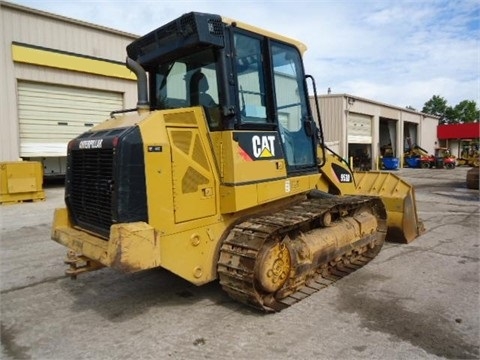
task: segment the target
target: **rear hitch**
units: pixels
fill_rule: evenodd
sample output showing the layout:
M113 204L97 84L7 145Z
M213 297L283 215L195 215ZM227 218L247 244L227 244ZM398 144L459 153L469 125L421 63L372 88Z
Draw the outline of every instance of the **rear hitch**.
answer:
M84 255L78 254L71 250L67 252L67 256L63 263L69 265L69 269L66 270L65 273L68 276L73 280L75 280L79 274L94 271L104 267L104 265L96 261L86 257Z

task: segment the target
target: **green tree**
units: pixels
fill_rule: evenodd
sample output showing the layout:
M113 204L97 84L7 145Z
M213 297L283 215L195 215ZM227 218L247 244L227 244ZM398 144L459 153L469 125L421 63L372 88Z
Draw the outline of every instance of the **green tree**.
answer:
M448 105L444 115L445 116L440 119L440 124L453 124L458 123L459 114L458 113L455 109L449 106Z
M480 119L480 112L475 101L469 100L465 100L453 107L447 105L447 101L442 97L438 95L435 95L425 103L422 112L428 114L440 117L440 124L445 124L464 123L473 122Z
M440 122L442 123L446 123L443 121L446 117L447 109L448 109L447 102L444 98L438 95L433 95L431 99L427 101L424 105L422 112L428 114L440 117Z
M464 100L455 106L453 110L454 110L456 118L458 123L466 123L473 122L480 119L480 112L475 101L469 100Z

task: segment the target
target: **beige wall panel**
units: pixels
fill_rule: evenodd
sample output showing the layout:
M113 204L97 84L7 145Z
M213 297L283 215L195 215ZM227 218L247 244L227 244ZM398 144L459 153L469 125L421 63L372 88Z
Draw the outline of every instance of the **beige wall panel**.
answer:
M342 148L343 140L343 133L345 130L344 121L345 113L343 109L343 97L320 97L319 102L320 112L325 140L327 142L340 141L339 148ZM312 97L311 102L312 110L316 121L318 122L314 101Z
M18 160L20 147L17 103L17 81L22 80L65 85L124 93L124 107L129 108L136 107L136 82L126 80L25 64L12 62L11 43L15 42L99 58L112 61L124 62L126 57L126 46L135 39L135 35L85 23L55 15L46 15L39 11L27 9L13 4L0 3L0 70L2 77L0 84L0 143L0 161Z
M422 116L421 114L406 112L402 112L402 120L408 122L419 124L422 118Z
M0 5L0 75L1 73L0 90L0 161L18 160L18 154L19 142L18 135L18 130L16 118L15 78L9 75L13 73L13 63L11 59L11 52L10 48L11 38L11 32L8 25L10 21L10 14L4 6Z
M384 118L396 120L400 120L400 115L401 111L397 109L393 108L386 107L384 106L380 106L379 109L379 116Z
M4 26L5 30L5 37L15 41L80 54L124 62L126 55L125 46L135 39L135 35L119 32L107 32L105 27L103 30L91 27L81 25L75 22L67 21L51 17L47 17L10 8L3 8L6 13Z
M368 102L364 102L360 100L356 100L353 104L349 104L347 105L349 112L360 114L363 114L368 116L372 116L378 113L379 109L378 105L373 104Z
M421 123L419 129L420 146L429 152L433 154L436 147L438 147L438 140L436 136L438 123L437 119L429 117L425 117ZM433 137L432 134L436 134Z

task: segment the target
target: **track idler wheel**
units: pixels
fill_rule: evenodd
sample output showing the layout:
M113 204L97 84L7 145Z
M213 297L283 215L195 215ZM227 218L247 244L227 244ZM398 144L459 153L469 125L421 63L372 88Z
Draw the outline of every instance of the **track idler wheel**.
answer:
M277 243L269 246L265 246L260 254L257 268L255 272L256 278L262 290L268 293L273 293L279 290L284 284L290 274L291 266L291 260L289 251L284 243Z

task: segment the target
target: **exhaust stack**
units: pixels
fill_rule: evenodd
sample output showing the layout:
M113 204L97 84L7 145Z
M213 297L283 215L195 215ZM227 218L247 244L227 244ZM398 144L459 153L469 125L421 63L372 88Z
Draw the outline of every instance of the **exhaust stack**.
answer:
M138 98L137 103L137 107L138 111L147 110L147 112L150 108L148 98L148 89L147 78L145 70L135 61L127 56L126 65L128 69L135 73L137 77L137 96Z

